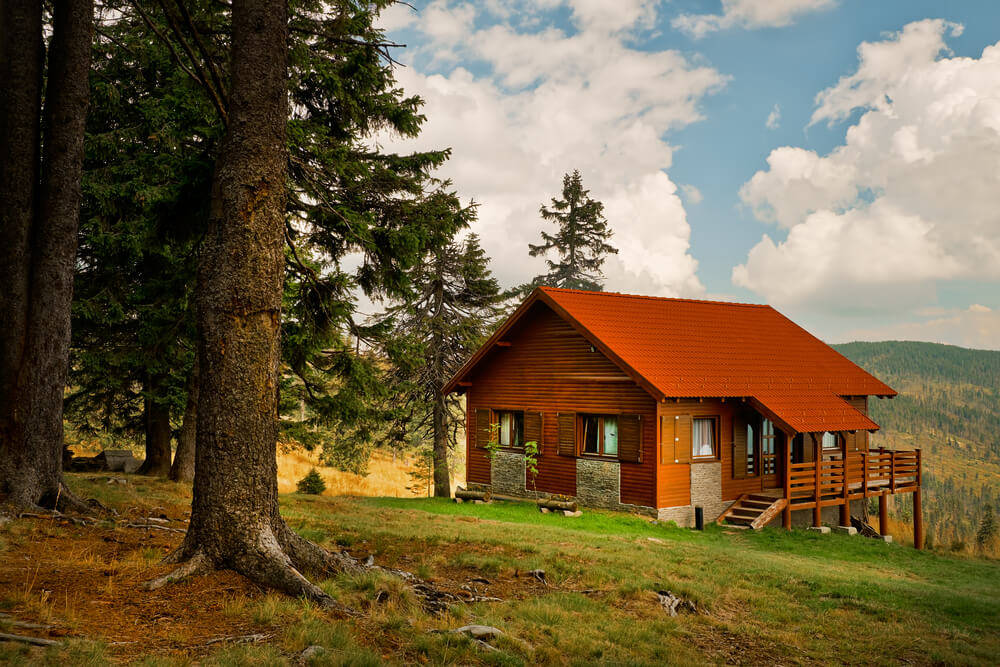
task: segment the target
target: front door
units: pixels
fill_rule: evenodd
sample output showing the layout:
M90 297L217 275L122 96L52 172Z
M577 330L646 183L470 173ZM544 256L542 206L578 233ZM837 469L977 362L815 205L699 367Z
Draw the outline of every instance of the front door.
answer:
M780 431L776 433L773 423L767 419L763 419L761 433L761 472L764 490L783 487L783 453L782 446L784 442L783 435Z

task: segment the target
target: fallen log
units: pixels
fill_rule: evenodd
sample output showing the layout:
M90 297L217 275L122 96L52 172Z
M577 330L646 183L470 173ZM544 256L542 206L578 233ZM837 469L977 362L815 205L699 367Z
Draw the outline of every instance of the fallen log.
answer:
M4 633L0 633L0 641L7 641L24 643L39 646L55 646L60 644L60 642L54 640L18 635Z
M491 499L492 495L490 491L482 491L457 488L455 492L455 498L465 501L472 501L476 500L487 501Z
M556 511L563 511L576 512L578 508L578 505L576 501L572 501L551 499L539 499L537 502L538 507Z

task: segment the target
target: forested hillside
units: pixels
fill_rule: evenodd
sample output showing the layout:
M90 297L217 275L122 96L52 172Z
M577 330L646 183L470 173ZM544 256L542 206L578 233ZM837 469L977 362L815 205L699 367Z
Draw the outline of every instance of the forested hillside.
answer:
M968 550L976 548L976 535L989 505L995 511L1000 500L1000 352L968 349L932 343L891 341L874 343L858 342L833 346L840 352L896 389L900 394L892 400L871 400L871 413L883 430L873 437L873 445L907 449L920 447L924 455L925 520L928 525L928 541L932 546ZM894 512L901 518L908 518L909 498L895 498Z

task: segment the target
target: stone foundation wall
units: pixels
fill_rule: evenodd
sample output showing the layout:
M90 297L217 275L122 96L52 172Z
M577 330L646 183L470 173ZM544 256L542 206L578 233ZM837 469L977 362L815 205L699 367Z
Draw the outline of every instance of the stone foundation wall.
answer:
M605 461L586 459L576 459L576 477L577 499L580 504L588 506L617 510L620 506L620 464L616 461Z
M638 513L653 517L657 515L657 510L653 508L622 503L620 497L621 466L619 462L579 458L576 461L576 481L577 495L574 499L583 507L588 507ZM536 495L534 491L526 488L524 459L521 453L498 451L491 461L491 486L493 493L527 499L534 499ZM537 497L546 498L554 495L540 490Z
M494 493L518 496L523 496L527 493L525 481L525 465L523 455L519 453L501 451L497 451L491 461L491 476L492 488Z
M690 527L694 525L694 511L692 505L681 506L666 508L660 508L657 512L657 517L658 521L665 522L672 521L676 523L678 527Z
M733 501L722 501L721 477L722 473L722 463L717 461L708 463L691 463L691 485L690 489L691 506L702 506L705 523L715 521Z

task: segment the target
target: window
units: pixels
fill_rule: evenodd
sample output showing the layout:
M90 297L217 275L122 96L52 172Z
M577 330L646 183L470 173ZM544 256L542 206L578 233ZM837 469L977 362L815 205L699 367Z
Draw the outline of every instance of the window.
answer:
M498 430L498 441L500 446L506 448L519 448L523 447L524 417L524 413L519 411L496 411Z
M762 467L761 474L766 475L775 475L777 467L775 439L775 434L773 422L765 418L762 423L761 436L761 453Z
M580 449L581 453L585 455L613 457L618 457L618 420L617 416L581 415L580 420L580 432L581 436Z
M747 441L746 472L747 476L754 476L756 473L756 446L754 425L751 423L747 423L746 443Z
M839 440L836 433L829 432L824 432L822 438L822 448L825 450L839 450L840 448Z
M717 454L715 431L716 422L715 418L695 418L692 422L692 457L698 459L703 459L716 458Z

